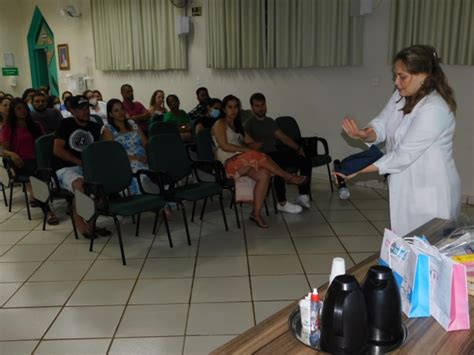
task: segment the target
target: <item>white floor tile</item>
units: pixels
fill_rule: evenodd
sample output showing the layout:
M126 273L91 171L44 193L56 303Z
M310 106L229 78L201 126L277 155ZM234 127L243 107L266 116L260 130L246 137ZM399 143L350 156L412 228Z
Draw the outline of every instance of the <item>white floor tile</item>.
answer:
M19 290L5 305L5 307L35 307L58 306L62 306L73 291L75 286L77 285L77 281L63 281L61 282L29 282L24 284Z
M194 281L191 303L226 302L251 301L249 278L245 276L246 277L235 277L195 278Z
M266 319L282 309L286 307L295 301L266 301L264 302L254 302L256 322L258 323Z
M195 260L195 258L150 258L146 260L145 265L141 274L139 278L177 278L192 277L193 275Z
M182 303L189 303L190 298L192 278L171 279L163 278L161 279L141 279L137 282L130 300L130 304L159 304Z
M127 265L123 265L121 260L97 260L86 275L85 278L87 280L96 280L119 279L135 279L138 275L144 261L143 259L127 259Z
M82 338L99 338L101 337L108 338L112 337L122 314L124 306L105 306L101 307L65 307L46 334L45 339L59 339Z
M47 230L45 231L38 231L36 230L32 231L24 238L19 242L19 245L28 244L58 244L62 242L72 231L66 230Z
M252 296L255 301L289 300L295 300L304 296L309 292L309 285L304 275L277 275L273 276L251 276L252 290Z
M80 355L84 354L91 355L105 355L112 339L88 339L86 340L45 340L40 343L39 346L35 352L35 355L62 355L66 354L71 355Z
M56 315L57 315L60 309L59 307L50 307L46 308L27 308L5 309L0 309L0 340L27 340L40 339L46 331Z
M186 333L188 335L220 335L239 334L254 325L252 306L251 302L238 302L234 303L197 303L191 304L189 313L188 326Z
M29 281L60 281L81 280L85 273L86 273L92 262L92 260L88 261L46 261L34 274Z
M97 281L82 281L66 305L70 306L102 305L125 305L129 297L135 281L133 280L101 280Z
M129 355L133 354L148 355L180 355L182 352L184 337L161 337L157 338L114 338L109 354L112 355Z
M312 238L295 238L294 241L299 254L326 253L331 253L344 252L344 249L342 245L336 237L316 237Z
M11 245L15 244L19 241L26 235L30 232L27 231L2 231L0 234L0 245Z
M0 262L13 262L36 261L42 261L46 260L51 253L57 248L57 244L40 244L36 245L16 245L14 246L0 258Z
M2 307L5 302L19 289L22 284L23 283L0 283L0 307Z
M249 256L250 274L253 275L266 275L295 274L303 274L303 270L300 264L298 257L295 255L266 255L264 256Z
M243 276L248 275L247 261L247 257L241 256L243 257L199 257L197 262L196 271L196 277L210 277L233 276Z
M248 255L270 255L275 254L279 255L290 254L297 254L291 240L288 238L277 238L273 239L267 238L254 238L247 240Z
M36 341L10 341L0 342L0 354L5 355L30 355L36 346L39 341L35 340Z
M23 262L19 263L0 263L0 282L24 282L38 267L42 263L38 262Z
M122 337L149 336L179 336L184 334L185 325L188 306L187 304L177 304L173 305L140 305L128 306L122 319L116 337Z

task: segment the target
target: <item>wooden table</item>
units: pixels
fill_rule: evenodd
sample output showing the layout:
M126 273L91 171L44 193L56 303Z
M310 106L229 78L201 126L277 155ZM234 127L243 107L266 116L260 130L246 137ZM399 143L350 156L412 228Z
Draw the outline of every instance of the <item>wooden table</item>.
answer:
M210 354L310 354L316 352L298 341L292 334L288 325L289 314L298 306L298 301L295 302L215 350ZM408 337L403 346L393 352L395 354L474 354L474 305L474 297L470 296L470 308L471 330L451 332L446 332L432 317L426 318L416 318L408 319L404 316L404 322L408 329ZM453 226L450 222L440 219L433 219L408 235L426 235L433 245L440 240L447 229ZM361 282L370 267L378 262L379 254L377 253L351 268L347 272L353 275ZM328 285L327 283L317 288L323 297Z

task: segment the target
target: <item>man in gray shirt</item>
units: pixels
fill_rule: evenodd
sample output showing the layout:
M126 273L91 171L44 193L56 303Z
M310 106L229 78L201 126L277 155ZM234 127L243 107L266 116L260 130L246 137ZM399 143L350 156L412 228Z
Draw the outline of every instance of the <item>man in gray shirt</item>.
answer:
M34 109L31 113L32 118L42 126L46 134L48 134L56 131L60 124L63 119L61 113L57 110L53 108L47 108L46 96L40 92L36 92L32 98L32 104Z
M260 93L256 93L251 96L250 101L252 112L248 117L243 124L247 139L250 140L249 144L270 156L278 165L284 169L289 166L298 168L301 175L306 176L308 180L303 184L298 186L299 194L295 204L288 202L286 198L286 194L285 181L280 177L274 176L274 184L276 193L279 203L276 208L280 211L288 213L300 213L303 207L310 208L310 199L309 194L311 181L312 165L311 160L305 157L304 150L299 144L289 137L280 129L272 118L266 116L267 111L265 96ZM288 150L278 150L276 146L276 140L278 140L288 147Z

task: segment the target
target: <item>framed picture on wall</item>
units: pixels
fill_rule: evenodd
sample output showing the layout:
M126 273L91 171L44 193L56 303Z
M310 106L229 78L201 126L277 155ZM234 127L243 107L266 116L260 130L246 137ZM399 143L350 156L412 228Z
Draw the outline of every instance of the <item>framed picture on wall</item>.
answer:
M56 47L58 48L58 55L59 69L62 70L70 70L70 66L69 51L68 44L60 44Z

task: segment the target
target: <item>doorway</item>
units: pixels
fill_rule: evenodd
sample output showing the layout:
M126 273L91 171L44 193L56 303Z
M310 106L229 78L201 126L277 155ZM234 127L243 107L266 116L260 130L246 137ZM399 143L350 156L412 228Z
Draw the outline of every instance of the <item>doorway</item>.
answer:
M54 35L51 29L41 13L38 7L36 7L33 16L27 37L32 85L35 89L41 86L49 86L51 95L59 96L58 79L54 40Z

